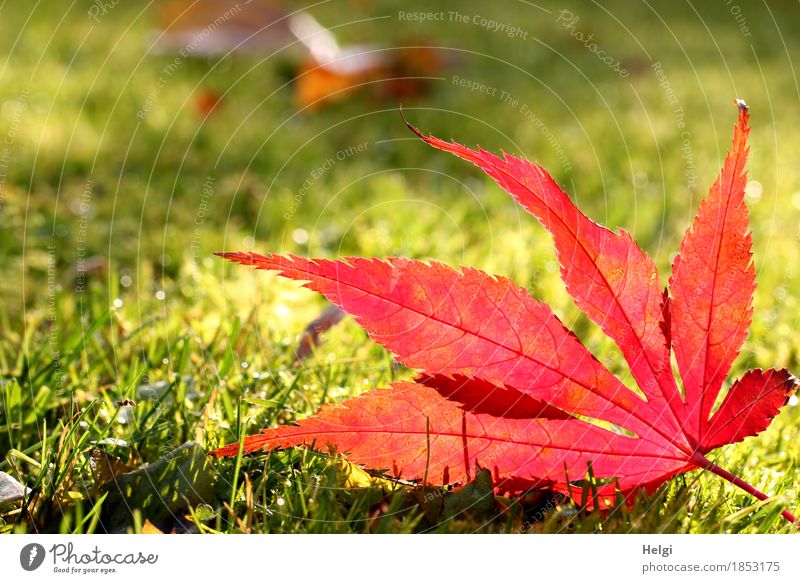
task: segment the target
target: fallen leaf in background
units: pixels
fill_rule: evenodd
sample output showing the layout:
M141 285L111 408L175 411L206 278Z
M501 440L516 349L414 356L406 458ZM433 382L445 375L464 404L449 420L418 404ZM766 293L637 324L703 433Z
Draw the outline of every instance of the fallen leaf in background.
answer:
M331 305L323 311L321 315L307 326L303 333L295 351L296 355L296 361L299 362L306 358L317 345L321 344L320 335L334 326L347 314L335 305Z
M353 91L368 90L370 94L380 99L396 100L401 98L414 99L425 93L429 87L431 79L437 78L448 63L439 49L424 41L417 41L406 47L387 47L380 45L356 45L341 47L331 32L320 25L313 17L305 12L292 16L290 28L308 49L308 56L301 65L296 81L295 102L298 108L305 111L314 111L323 105L344 99Z
M259 0L243 3L232 0L197 0L190 2L177 0L160 5L157 14L158 30L154 32L153 52L198 58L239 53L256 53L268 56L281 66L289 64L294 80L294 100L297 107L310 113L325 105L345 99L354 92L364 91L381 100L415 99L427 92L432 78L438 78L444 68L453 62L440 49L421 39L404 43L409 46L393 47L381 44L340 45L332 32L321 25L310 13L302 11L291 12L278 1ZM209 116L220 103L210 92L203 92L196 100L196 110L201 117Z

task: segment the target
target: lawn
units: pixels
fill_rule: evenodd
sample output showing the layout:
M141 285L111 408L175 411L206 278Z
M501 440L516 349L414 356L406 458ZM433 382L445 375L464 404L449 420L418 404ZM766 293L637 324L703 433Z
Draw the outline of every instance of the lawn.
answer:
M289 51L178 59L150 51L154 18L149 2L0 2L0 469L32 490L21 503L0 507L0 532L166 531L304 533L393 532L791 532L779 510L798 507L800 407L787 407L764 434L714 452L713 460L776 498L763 505L711 474L693 472L674 479L651 496L601 516L539 492L515 499L492 499L484 483L459 492L420 489L371 477L331 456L296 449L217 461L204 453L259 429L305 417L326 404L412 375L347 318L299 365L294 351L304 327L327 306L319 296L267 274L227 264L212 255L219 250L279 251L328 258L348 255L432 258L510 276L548 304L607 366L631 383L619 350L574 307L560 279L549 235L476 168L426 147L405 128L398 108L421 130L468 145L519 153L546 166L589 217L628 230L667 274L683 234L721 166L735 118L734 97L746 98L752 113L749 203L758 283L753 326L730 378L751 367L800 369L797 307L800 285L800 173L795 156L800 147L800 87L792 62L800 47L800 11L790 3L565 2L536 5L521 1L444 3L354 0L324 1L309 11L344 43L437 47L444 63L424 96L400 100L368 89L312 112L297 109ZM210 115L198 108L198 98L211 94L222 98ZM441 10L443 20L407 17ZM102 3L106 13L92 19L90 10Z

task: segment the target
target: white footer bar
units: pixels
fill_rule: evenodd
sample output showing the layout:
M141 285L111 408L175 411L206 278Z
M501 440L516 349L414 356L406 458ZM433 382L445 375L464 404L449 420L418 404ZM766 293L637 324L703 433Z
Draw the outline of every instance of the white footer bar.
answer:
M666 581L680 576L682 581L759 582L800 581L800 537L788 535L302 535L98 535L76 536L44 535L11 535L0 538L0 572L2 581L96 580L139 583L150 580L234 582L259 581L316 581L328 583L373 580L380 583L471 581L564 581Z

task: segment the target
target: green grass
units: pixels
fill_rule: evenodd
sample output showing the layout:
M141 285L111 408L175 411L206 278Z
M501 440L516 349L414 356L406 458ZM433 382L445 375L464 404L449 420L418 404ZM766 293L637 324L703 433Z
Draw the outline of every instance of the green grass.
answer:
M549 304L607 365L627 378L618 351L573 307L558 277L551 243L542 228L475 169L410 139L394 101L382 102L362 94L310 115L296 112L282 54L185 61L166 79L145 119L136 117L173 58L145 54L153 19L143 4L120 3L98 24L87 17L90 1L0 3L0 143L9 148L0 177L0 468L34 490L22 509L0 508L0 532L101 532L114 511L92 463L92 451L101 450L130 469L155 460L190 440L207 450L265 427L310 415L320 406L409 375L350 320L328 333L325 344L300 367L293 363L293 348L301 331L326 305L319 297L268 276L224 264L211 253L223 249L275 250L328 257L343 255L430 257L511 276ZM447 22L406 25L396 15L430 3L341 1L316 6L312 12L344 41L406 45L424 39L442 47L454 62L424 99L403 103L406 114L419 128L466 144L521 153L546 165L589 215L607 225L629 229L666 274L694 210L718 171L735 120L734 96L752 105L751 178L762 186L749 189L758 282L754 324L733 375L755 366L800 368L797 305L800 294L800 171L798 167L800 92L790 56L800 50L800 11L787 4L740 3L751 35L744 37L727 5L691 5L570 2L563 5L581 19L577 27L632 72L622 79L557 22L559 8L548 13L519 2L459 3L458 12L518 24L529 36L514 40L477 25ZM714 461L778 499L764 506L710 474L692 473L677 478L635 506L600 517L536 496L446 515L435 504L442 496L397 486L350 487L347 469L324 455L297 450L209 463L195 471L215 478L211 497L161 522L209 532L516 532L790 532L779 515L781 504L797 508L799 410L784 410L766 433L714 453ZM225 94L221 109L204 121L194 111L193 94L208 89ZM691 148L684 150L675 109L652 67L658 60L683 112ZM497 95L468 91L453 82L453 74L497 88ZM149 514L143 508L127 514L123 529L139 531ZM336 161L336 153L361 144L367 149ZM315 179L313 172L331 157L337 162ZM526 119L523 105L542 122ZM497 97L504 90L517 104Z

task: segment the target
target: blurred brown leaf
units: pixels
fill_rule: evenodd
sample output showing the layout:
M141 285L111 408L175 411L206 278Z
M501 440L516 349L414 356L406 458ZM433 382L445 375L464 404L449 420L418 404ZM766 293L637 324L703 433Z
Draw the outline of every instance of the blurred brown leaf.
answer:
M304 359L311 353L312 349L320 344L320 335L337 324L345 316L344 312L334 305L331 305L323 311L321 315L307 326L303 333L296 349L296 362L300 362Z

